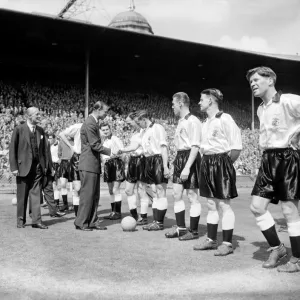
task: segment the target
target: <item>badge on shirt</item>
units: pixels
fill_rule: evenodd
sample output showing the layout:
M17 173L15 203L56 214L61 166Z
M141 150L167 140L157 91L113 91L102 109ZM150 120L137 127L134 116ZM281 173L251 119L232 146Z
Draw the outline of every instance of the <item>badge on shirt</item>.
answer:
M280 122L279 118L275 117L272 119L272 123L271 123L273 127L278 127Z
M216 128L214 131L213 129L212 135L213 137L217 137L218 133L218 131Z

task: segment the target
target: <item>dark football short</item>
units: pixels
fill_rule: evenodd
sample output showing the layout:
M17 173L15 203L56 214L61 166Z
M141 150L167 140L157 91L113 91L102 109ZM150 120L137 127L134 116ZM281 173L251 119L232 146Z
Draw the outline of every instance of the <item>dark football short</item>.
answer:
M203 155L201 162L200 175L200 194L202 197L224 199L230 199L234 198L238 196L236 186L236 173L231 159L227 153L221 153L219 154L207 155Z
M78 181L80 180L79 169L78 170L80 154L74 153L73 154L70 160L70 176L71 180L69 181Z
M123 161L119 158L113 158L108 160L107 160L104 165L104 182L111 182L118 181L123 182L125 179L125 166Z
M198 189L200 185L200 180L199 175L200 173L201 157L199 152L194 162L190 168L190 173L188 178L186 181L182 181L180 178L181 173L185 166L189 158L190 152L192 150L178 150L174 162L173 184L174 183L183 185L184 189Z
M60 174L60 164L58 163L54 163L52 164L53 168L53 180L56 181L61 177Z
M269 149L264 151L262 155L261 164L251 195L259 196L264 198L271 199L272 204L278 204L279 201L296 200L300 200L300 151L289 148L282 149Z
M61 160L59 171L59 177L66 178L69 182L72 181L71 178L71 169L70 160Z
M161 155L152 155L154 156L145 157L145 166L143 174L140 180L144 183L158 185L156 184L168 183L168 179L164 177L164 175L163 160Z
M143 173L144 169L145 161L145 157L143 156L131 156L129 160L128 165L126 180L127 181L130 183L136 183L137 181L141 181L141 177Z

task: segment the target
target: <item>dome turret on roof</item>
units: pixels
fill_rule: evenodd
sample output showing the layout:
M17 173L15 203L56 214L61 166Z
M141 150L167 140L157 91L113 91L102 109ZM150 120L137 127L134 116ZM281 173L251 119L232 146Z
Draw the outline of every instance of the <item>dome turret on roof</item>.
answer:
M147 20L139 13L138 13L133 10L129 10L131 11L122 12L115 16L108 26L110 27L127 30L134 31L142 33L150 34L154 34L151 27Z

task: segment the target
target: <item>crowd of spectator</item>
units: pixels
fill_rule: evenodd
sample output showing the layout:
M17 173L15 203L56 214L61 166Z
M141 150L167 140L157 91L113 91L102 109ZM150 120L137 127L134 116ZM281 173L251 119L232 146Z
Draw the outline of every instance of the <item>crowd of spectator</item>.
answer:
M26 111L26 107L33 106L38 107L48 121L46 131L59 133L65 128L76 123L80 123L84 121L84 110L85 104L83 87L72 85L47 83L49 84L31 83L27 82L15 84L11 84L0 80L0 180L3 175L10 176L8 156L8 150L11 137L14 127L24 120L24 115ZM111 111L106 120L111 124L114 134L123 140L125 145L129 144L129 139L131 135L130 129L126 126L125 119L126 115L133 110L147 109L156 121L162 124L166 128L169 145L170 163L171 167L176 154L173 139L177 121L173 113L171 106L171 99L153 92L143 93L139 92L132 93L121 91L108 91L96 89L91 89L89 95L90 105L99 100L110 103ZM242 130L243 145L244 149L235 164L236 169L238 174L251 174L259 167L260 153L258 145L258 130L253 131L249 129L251 124L251 115L248 111L236 109L233 105L227 105L223 111L230 113ZM197 108L197 101L192 101L192 112ZM199 115L200 119L205 116Z

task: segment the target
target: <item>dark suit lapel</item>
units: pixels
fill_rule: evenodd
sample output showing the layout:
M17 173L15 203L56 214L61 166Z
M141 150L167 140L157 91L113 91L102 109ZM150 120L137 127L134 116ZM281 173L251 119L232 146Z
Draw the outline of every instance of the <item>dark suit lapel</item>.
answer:
M29 144L30 145L31 145L30 136L31 132L27 124L28 123L24 124L24 134Z
M37 139L37 143L38 149L40 144L41 139L41 135L40 130L37 126L36 128Z
M92 115L89 115L90 121L91 119L92 125L93 123L95 127L96 126L98 130L97 131L99 137L100 139L100 132L98 126L98 124L95 119Z

